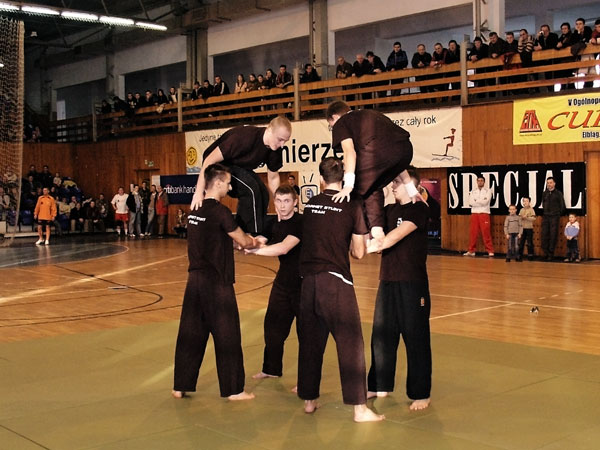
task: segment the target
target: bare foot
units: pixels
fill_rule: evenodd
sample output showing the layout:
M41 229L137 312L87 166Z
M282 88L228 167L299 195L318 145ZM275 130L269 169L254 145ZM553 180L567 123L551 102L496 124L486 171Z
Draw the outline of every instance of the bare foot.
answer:
M389 393L384 391L372 392L374 391L368 391L367 394L367 399L369 399L377 397L382 398L387 397Z
M248 393L244 391L243 390L240 394L230 395L227 400L234 401L250 400L255 398L255 395L252 393Z
M372 422L381 421L385 419L385 415L379 415L375 413L371 410L364 404L360 405L354 405L354 422Z
M298 389L297 385L295 386L291 389L291 392L296 393L298 392Z
M304 409L305 413L310 414L314 413L320 406L316 399L314 400L305 400L305 405Z
M172 396L175 398L179 398L179 399L184 397L186 393L183 391L179 391L173 390L172 392Z
M278 378L278 376L276 376L264 373L265 372L260 372L256 374L251 378L256 379L274 378Z
M410 405L409 409L413 411L426 409L429 406L430 402L430 398L426 398L428 399L424 399L414 400Z

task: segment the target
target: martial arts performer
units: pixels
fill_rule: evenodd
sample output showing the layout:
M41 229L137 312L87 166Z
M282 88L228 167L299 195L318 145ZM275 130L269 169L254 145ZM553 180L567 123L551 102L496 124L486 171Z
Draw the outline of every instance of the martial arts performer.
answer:
M233 400L250 400L255 396L244 391L245 380L238 308L234 291L234 261L232 240L244 248L256 247L256 240L244 233L234 220L230 210L220 203L230 189L231 174L226 166L215 164L207 167L204 172L206 191L202 206L188 215L188 239L189 274L183 302L175 355L174 383L173 396L180 399L187 392L195 391L200 368L204 355L209 334L213 336L221 397Z
M243 230L256 236L263 233L269 200L269 192L259 177L253 170L262 164L266 164L269 189L273 195L280 183L278 171L282 166L282 147L290 138L292 129L289 120L284 117L275 117L267 127L243 126L234 127L226 132L206 149L191 206L192 210L201 206L204 198L204 171L209 165L221 162L231 170L232 182L232 189L228 195L239 199L236 219Z
M432 364L429 321L430 311L430 297L426 265L427 253L427 224L429 216L428 206L423 202L413 203L400 176L393 181L393 190L397 203L386 207L385 212L387 233L381 246L373 239L368 248L369 253L383 250L380 273L380 282L376 300L373 324L371 348L371 366L368 377L368 397L386 397L394 388L398 345L401 335L404 341L407 357L407 378L406 385L408 397L413 400L410 406L411 411L428 408L430 400ZM419 183L419 177L415 170L410 167L409 172L417 187Z
M305 401L304 411L311 414L319 407L318 403L323 357L329 333L333 335L336 343L344 404L354 405L354 420L358 422L377 421L384 419L366 407L366 370L360 317L350 270L349 251L354 258L361 259L365 253L365 240L368 233L361 204L356 200L340 203L333 202L333 196L340 191L344 173L342 161L337 158L326 158L318 165L324 191L311 199L305 207L303 218L303 236L300 267L300 272L303 277L298 325L299 341L298 386L298 396Z
M270 232L265 233L270 237L267 245L259 248L246 250L246 252L264 256L279 256L280 265L270 295L264 322L264 333L265 345L262 371L254 375L255 379L278 377L282 376L284 343L289 334L293 320L298 314L300 299L301 278L299 272L299 262L302 234L302 216L295 212L295 208L298 202L296 192L292 185L282 185L276 190L274 202L278 217Z
M384 213L384 197L383 188L400 174L413 201L423 200L414 185L410 184L410 178L406 170L413 158L413 148L409 138L410 134L381 113L370 109L352 111L345 102L337 101L329 105L327 111L327 120L332 130L332 146L337 149L341 146L343 151L345 171L343 189L332 198L336 203L349 199L352 192L361 196L364 201L368 224L372 237L379 240L383 239Z

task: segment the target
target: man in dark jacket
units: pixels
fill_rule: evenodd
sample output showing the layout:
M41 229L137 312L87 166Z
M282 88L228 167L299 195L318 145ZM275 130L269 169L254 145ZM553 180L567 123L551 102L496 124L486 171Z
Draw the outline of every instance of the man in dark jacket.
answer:
M393 45L393 50L388 57L386 64L386 70L388 71L401 70L407 68L408 64L408 60L406 52L401 49L401 43L397 41Z
M547 260L552 260L556 245L559 229L560 216L563 215L566 209L563 194L556 189L555 181L553 177L547 177L547 188L544 192L542 198L543 217L542 222L541 244L544 255Z
M352 77L359 78L372 72L371 66L368 60L364 56L363 54L356 54L356 60L353 65L353 70ZM362 100L371 99L372 97L371 93L366 92L361 94ZM369 85L362 84L355 86L359 88L366 87Z
M428 68L432 60L432 55L426 52L426 48L424 44L419 44L417 47L417 52L413 56L411 62L413 68L417 69ZM420 93L426 93L433 89L428 86L420 86ZM430 77L415 77L415 81L420 81L428 79Z

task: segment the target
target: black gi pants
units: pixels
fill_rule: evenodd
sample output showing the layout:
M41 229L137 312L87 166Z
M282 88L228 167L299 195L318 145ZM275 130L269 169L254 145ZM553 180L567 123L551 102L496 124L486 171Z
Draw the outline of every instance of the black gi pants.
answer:
M558 237L558 232L560 216L556 215L544 215L542 219L541 242L542 249L545 256L553 257Z
M238 199L238 203L236 219L243 231L256 235L263 233L269 202L269 191L257 174L250 170L231 165L231 183L232 189L228 195Z
M394 390L397 354L400 336L404 339L407 357L407 377L406 386L408 398L415 400L430 398L432 365L429 319L431 307L428 282L392 282L380 281L375 308L371 346L372 360L368 378L368 390L374 392L390 392Z
M302 400L313 400L319 398L323 357L329 333L333 334L336 344L344 404L357 405L366 404L366 371L363 339L359 311L353 286L346 283L338 277L326 272L308 275L303 278L298 326L299 336L298 395Z
M244 389L244 372L239 315L233 285L225 285L215 280L214 274L206 274L199 271L191 271L189 275L183 302L175 355L174 391L195 392L200 367L204 356L209 334L213 336L215 349L217 370L221 396L225 397L241 393Z
M292 323L295 317L299 315L300 293L300 289L287 287L280 283L274 282L270 295L264 322L264 337L265 341L264 358L262 372L274 376L282 376L283 365L282 362L285 341L289 335ZM298 332L298 322L296 322L296 329Z

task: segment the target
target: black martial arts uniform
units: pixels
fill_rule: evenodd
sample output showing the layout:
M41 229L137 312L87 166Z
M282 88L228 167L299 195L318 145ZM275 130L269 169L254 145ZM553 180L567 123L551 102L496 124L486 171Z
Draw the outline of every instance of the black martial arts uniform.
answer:
M305 207L303 217L303 242L301 253L300 272L303 276L298 327L299 337L298 396L305 400L313 400L319 397L319 391L323 357L329 333L333 335L336 343L344 404L356 405L366 404L366 370L360 317L350 271L349 248L353 234L363 235L368 233L361 205L358 201L334 203L331 197L339 191L327 190L312 198Z
M426 266L427 252L427 225L429 213L426 203L418 202L404 205L398 204L386 206L386 234L405 221L411 221L417 228L391 248L384 250L381 261L380 283L377 295L374 316L371 346L372 360L368 378L368 390L374 392L390 392L394 390L397 353L400 336L404 339L407 357L407 396L413 400L430 398L432 365L429 322L430 310L430 298Z
M274 376L281 376L283 367L282 362L285 341L289 335L293 319L298 317L300 298L301 280L299 272L299 264L301 243L299 243L286 254L279 256L280 265L270 295L264 323L264 332L265 346L262 372ZM302 216L295 212L291 218L273 224L270 239L269 244L273 245L281 242L290 235L302 240ZM298 329L298 322L295 327Z
M239 199L236 218L241 228L246 232L256 235L263 233L269 201L269 191L260 178L253 170L265 163L271 172L277 172L282 166L282 149L272 150L264 144L263 139L266 128L251 126L238 126L229 130L207 148L203 155L204 159L218 146L223 156L223 164L230 167L232 177L231 182L232 189L227 195Z
M244 389L244 373L239 316L233 285L235 281L234 272L233 241L228 234L238 228L229 209L214 199L205 199L200 209L191 212L188 218L188 242L189 274L183 302L175 355L174 390L186 392L195 391L199 371L204 355L209 334L213 335L221 397L225 397L241 393Z
M410 165L413 155L413 151L409 133L380 112L368 110L351 111L339 118L333 127L332 133L333 148L339 149L343 140L351 138L356 152L355 186L354 191L364 199L369 228L378 226L383 227L385 222L383 213L384 201L383 188Z

